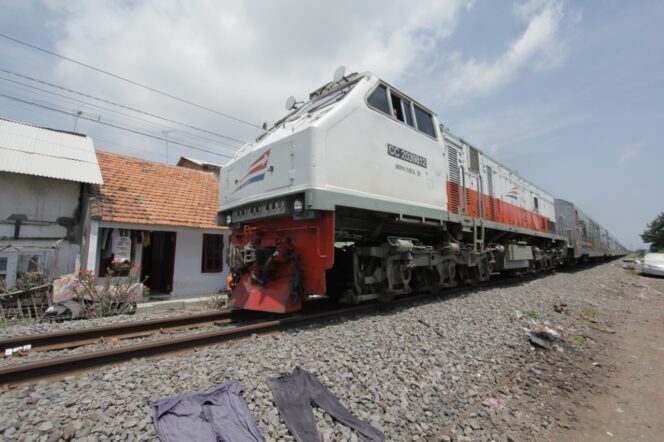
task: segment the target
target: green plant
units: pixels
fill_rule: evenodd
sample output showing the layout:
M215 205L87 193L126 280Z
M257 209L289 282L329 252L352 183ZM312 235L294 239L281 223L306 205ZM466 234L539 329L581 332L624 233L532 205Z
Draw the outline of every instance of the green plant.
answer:
M113 263L113 268L107 268L107 275L104 279L102 284L98 286L98 281L93 271L84 269L79 272L78 280L74 287L78 300L84 307L84 314L88 317L103 317L113 315L132 313L136 306L136 302L142 299L145 295L147 290L140 278L140 265L132 266L126 263ZM128 271L126 276L120 276L124 271Z
M591 341L587 338L583 336L577 335L572 335L571 338L572 343L578 346L586 346L590 345Z
M650 243L650 251L655 252L659 250L664 249L664 212L658 215L649 225L648 223L647 229L640 235L644 243Z
M536 310L528 309L530 310L522 310L522 313L526 316L530 317L530 318L535 320L539 320L541 316L540 315Z
M223 310L227 309L228 305L228 294L224 291L220 291L215 293L210 293L205 303L205 307L212 310Z
M0 316L0 329L17 325L26 324L30 322L26 319L22 318L7 318L3 316Z
M581 311L581 315L587 318L594 319L595 319L598 314L598 312L597 308L593 306L588 304L588 305L584 306Z

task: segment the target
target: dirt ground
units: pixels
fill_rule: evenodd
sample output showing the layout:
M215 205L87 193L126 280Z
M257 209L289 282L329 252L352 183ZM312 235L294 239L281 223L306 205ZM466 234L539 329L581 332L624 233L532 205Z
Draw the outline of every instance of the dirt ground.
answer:
M664 441L664 296L651 295L635 300L621 318L615 318L615 332L610 339L603 363L611 366L615 370L602 383L604 387L584 400L576 403L572 411L577 424L570 428L558 427L558 431L553 431L552 440L593 441L617 440L624 441ZM643 277L643 284L664 293L664 279L648 278Z
M512 372L499 381L495 389L482 397L482 402L469 410L443 431L437 441L456 441L490 440L498 442L539 441L664 441L664 278L644 277L618 260L613 262L579 270L560 280L583 285L584 290L581 294L563 286L559 288L559 301L535 322L524 316L514 322L518 326L531 330L534 322L547 324L560 335L544 347L532 342L529 350L517 353ZM587 305L579 309L579 302L579 295ZM475 438L478 429L485 433Z

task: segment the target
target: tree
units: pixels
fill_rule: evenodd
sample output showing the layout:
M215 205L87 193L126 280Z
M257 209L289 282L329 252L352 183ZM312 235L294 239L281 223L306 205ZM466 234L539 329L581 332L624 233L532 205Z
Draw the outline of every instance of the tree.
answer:
M664 250L664 212L656 217L648 226L648 228L640 235L645 243L651 243L650 250L651 251L655 252Z

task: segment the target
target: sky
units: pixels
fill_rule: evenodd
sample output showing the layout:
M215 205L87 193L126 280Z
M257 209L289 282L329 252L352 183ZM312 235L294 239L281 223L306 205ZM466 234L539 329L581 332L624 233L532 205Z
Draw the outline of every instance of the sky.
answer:
M639 235L664 207L664 146L661 135L664 121L664 2L608 0L519 0L511 2L450 0L335 2L280 1L152 0L138 1L26 1L0 0L0 33L62 55L198 105L192 105L0 37L0 117L91 135L97 149L174 164L182 155L224 165L241 144L258 136L263 121L275 121L285 113L284 103L289 94L301 98L331 79L335 69L342 64L352 71L371 71L436 112L442 124L555 196L573 201L630 248L644 247Z

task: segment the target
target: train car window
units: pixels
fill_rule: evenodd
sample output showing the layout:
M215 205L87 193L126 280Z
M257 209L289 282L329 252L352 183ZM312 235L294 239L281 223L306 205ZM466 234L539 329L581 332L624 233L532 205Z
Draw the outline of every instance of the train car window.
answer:
M469 170L476 173L479 173L480 169L479 162L479 154L478 150L474 148L469 146L469 160L470 158Z
M536 197L534 197L534 208L537 213L539 211L538 198Z
M417 125L418 130L436 139L435 129L433 123L432 115L418 106L414 106L415 110L415 114Z
M393 116L402 122L406 122L405 121L402 105L402 99L397 95L393 93L391 93L391 100L392 104Z
M414 122L412 114L411 106L411 102L407 100L404 99L402 100L403 110L406 120L406 122L409 126L414 127Z
M387 94L387 88L383 85L379 85L371 94L368 98L368 104L375 109L380 111L388 115L392 115L391 114L388 103Z

